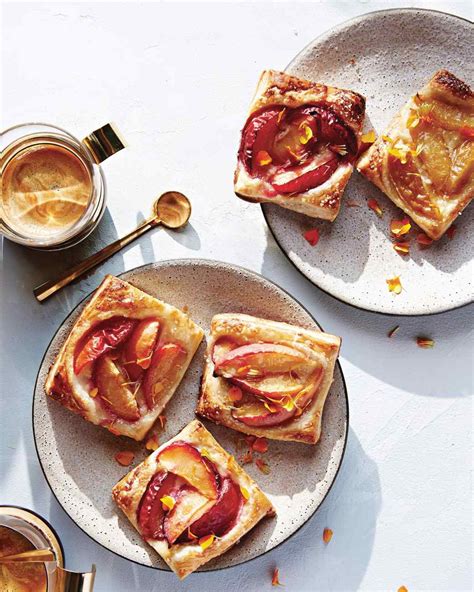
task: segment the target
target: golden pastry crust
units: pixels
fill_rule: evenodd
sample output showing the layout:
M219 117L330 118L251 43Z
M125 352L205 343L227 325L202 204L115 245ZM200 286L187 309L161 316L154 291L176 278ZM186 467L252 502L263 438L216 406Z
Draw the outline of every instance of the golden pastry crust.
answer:
M358 93L300 79L281 72L266 70L261 75L254 98L250 106L249 116L264 107L279 105L291 108L296 108L306 104L317 104L331 109L354 133L359 143L365 112L365 98ZM305 214L309 216L334 221L339 211L343 192L353 170L353 163L348 161L341 162L336 170L328 180L319 186L302 193L282 194L277 193L271 197L266 196L271 185L263 179L251 176L239 157L234 177L234 190L237 196L247 201L275 203L285 208Z
M65 407L92 423L104 427L116 435L124 435L137 440L143 439L173 395L185 373L204 335L203 331L182 311L143 292L130 284L111 275L107 275L76 321L55 362L49 372L45 385L46 393ZM149 409L143 398L141 386L136 396L140 412L140 418L134 422L117 417L111 418L110 412L101 404L100 397L91 393L91 370L77 375L74 370L75 349L82 337L98 323L114 317L140 320L152 317L160 320L160 333L159 342L170 340L183 346L186 351L186 358L174 380L168 382L153 408Z
M425 87L413 96L393 119L385 132L362 156L357 164L357 169L388 196L394 203L410 216L429 237L437 241L474 197L474 95L469 86L446 70L439 70Z
M340 350L340 338L320 331L310 330L284 323L272 321L237 313L216 315L211 321L211 333L208 344L200 398L197 410L198 414L232 429L248 434L278 440L296 441L315 445L320 440L323 409L333 378L335 364ZM323 377L312 398L301 414L279 425L263 427L248 426L232 416L232 403L229 397L229 389L233 386L224 378L214 375L214 363L212 357L212 352L215 342L222 337L236 337L244 343L276 343L302 349L310 354L323 368Z
M236 543L265 516L275 514L272 504L258 486L237 463L234 458L223 449L204 426L198 420L193 420L181 432L161 446L115 485L112 491L113 499L135 528L140 532L137 515L140 502L150 480L159 469L164 470L157 458L161 451L175 441L185 441L199 450L205 449L207 455L222 476L230 476L236 484L248 491L249 498L243 505L236 524L224 535L215 539L211 546L204 549L197 543L185 543L169 545L166 540L147 540L177 575L182 579L213 558L221 555Z

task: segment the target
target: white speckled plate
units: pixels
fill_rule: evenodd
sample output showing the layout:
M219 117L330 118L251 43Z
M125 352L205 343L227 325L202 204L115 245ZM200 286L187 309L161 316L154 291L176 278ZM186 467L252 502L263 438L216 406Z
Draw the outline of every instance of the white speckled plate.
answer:
M394 252L389 236L389 223L392 218L401 219L401 211L373 185L355 171L345 191L341 212L334 223L320 221L268 204L263 205L264 216L277 242L293 264L313 283L336 298L357 307L386 314L417 315L439 313L471 302L473 270L471 259L474 250L473 207L468 208L456 222L457 233L451 242L446 236L428 249L421 250L412 237L411 257L405 258ZM474 44L474 27L466 20L441 12L413 9L394 9L366 14L339 26L313 41L288 66L287 73L360 92L367 98L366 130L374 128L379 134L410 95L426 83L437 69L447 68L470 84L474 83L474 62L471 57ZM396 275L400 276L404 290L399 296L389 293L385 280ZM315 227L320 230L320 242L312 248L302 236L303 231ZM367 198L376 198L385 212L380 220L366 205ZM359 203L361 207L347 207L347 200Z
M80 528L101 545L123 557L144 565L162 569L168 569L160 557L145 543L112 501L111 488L127 471L114 460L115 453L121 450L136 451L135 465L147 455L143 445L123 437L115 437L104 429L91 425L45 396L43 387L48 370L85 303L81 302L66 319L57 332L46 352L39 371L34 395L33 414L34 436L39 459L46 478L59 503ZM278 512L278 518L264 520L233 549L205 566L204 571L235 565L258 556L282 543L309 519L323 501L335 478L344 453L348 427L348 402L341 368L337 363L334 382L324 409L322 438L315 447L303 444L270 442L269 450L265 457L272 469L269 475L261 474L253 464L245 467L270 497ZM189 315L207 332L213 315L220 312L241 312L318 329L318 325L308 312L283 290L257 274L229 264L191 259L150 264L125 273L121 277L147 292L180 308L187 306ZM159 441L164 442L173 436L193 418L198 396L205 343L202 343L183 381L165 411L168 421ZM224 448L236 456L242 454L236 450L236 432L209 422L204 422Z

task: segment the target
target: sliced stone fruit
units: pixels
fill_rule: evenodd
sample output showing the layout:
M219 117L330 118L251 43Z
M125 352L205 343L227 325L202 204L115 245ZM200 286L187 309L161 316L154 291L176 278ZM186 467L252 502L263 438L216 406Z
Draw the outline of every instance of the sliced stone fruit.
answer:
M155 350L152 357L150 366L146 372L144 380L144 391L147 404L150 409L154 408L160 399L162 393L167 389L169 385L175 382L177 376L180 372L187 357L187 352L181 345L171 342L160 344Z
M165 515L163 526L165 535L169 543L173 544L180 536L193 522L197 520L210 509L212 505L217 502L209 499L194 489L184 486L177 494L174 507Z
M216 476L210 467L210 465L197 449L185 442L177 441L172 443L161 451L158 457L159 461L166 470L179 476L192 486L203 495L212 500L217 499L217 485Z
M128 379L109 355L104 355L97 360L94 375L95 382L97 386L99 396L114 413L121 418L130 421L137 421L140 417L140 413L135 396L126 384Z
M178 477L165 471L160 471L152 477L140 502L137 515L137 519L141 534L146 539L163 539L165 535L163 525L165 513L161 499L165 496L176 498L183 485L183 481Z
M153 352L158 337L160 326L159 320L155 319L144 319L138 323L124 347L123 357L125 369L132 380L139 380L145 369L149 368Z

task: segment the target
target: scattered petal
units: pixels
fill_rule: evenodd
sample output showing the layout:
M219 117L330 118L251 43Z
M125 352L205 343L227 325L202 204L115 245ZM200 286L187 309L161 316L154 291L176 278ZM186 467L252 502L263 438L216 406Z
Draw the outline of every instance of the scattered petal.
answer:
M310 126L304 123L300 127L301 131L302 130L303 134L304 135L300 136L299 140L301 144L306 145L313 137L313 132Z
M366 144L372 144L374 143L376 139L376 135L374 130L370 130L370 131L366 133L361 136L361 141Z
M396 277L389 279L386 280L387 285L390 292L393 292L398 295L402 292L402 287L399 276L396 276Z
M399 587L397 592L408 592L408 590L405 586L401 586Z
M148 450L152 451L156 450L159 446L159 442L158 435L154 434L146 441L145 448Z
M420 120L416 111L412 111L407 119L406 123L408 128L412 129L416 127L419 124Z
M311 246L315 246L318 243L319 239L319 233L318 229L314 228L309 230L305 232L303 236L308 242Z
M331 540L333 536L333 531L329 528L325 527L323 533L323 540L325 544L328 544Z
M367 200L367 204L370 209L374 211L379 218L381 218L383 214L383 212L376 199L371 198Z
M190 527L189 526L187 530L188 538L191 540L197 540L198 537L191 531Z
M272 163L272 158L268 152L264 150L259 150L256 156L257 164L260 166L266 166Z
M348 150L346 145L344 144L338 144L336 145L331 145L330 148L333 152L335 152L341 156L344 156L348 154Z
M395 251L401 255L409 255L410 245L407 241L397 241L393 243L393 247Z
M390 223L390 230L393 236L399 237L404 235L408 233L411 228L411 224L410 219L406 217L401 220L392 220Z
M210 546L211 546L215 539L215 535L214 534L210 534L200 538L199 540L199 544L201 548L203 551L209 547Z
M237 402L241 400L243 396L243 392L242 391L239 387L234 386L229 389L228 394L230 399L233 403Z
M239 459L241 464L249 464L253 462L253 454L251 450L249 450Z
M120 465L124 466L128 466L133 462L135 455L132 451L121 451L115 454L115 459Z
M250 435L246 435L245 438L246 441L249 446L253 446L252 445L256 439L256 436Z
M434 346L434 340L429 338L423 337L417 337L417 343L418 347L422 348L426 348L426 349L435 347Z
M253 442L252 447L253 450L260 453L264 453L267 452L268 448L268 440L264 437L257 437L255 441Z
M282 586L281 582L279 580L279 569L277 568L275 568L272 575L272 582L271 580L272 586Z
M418 234L416 239L417 243L423 247L427 247L431 245L433 242L433 240L423 233L419 233L421 234Z
M200 451L201 456L202 456L211 460L208 450L205 448L201 448Z
M446 232L447 236L448 236L449 240L452 240L454 237L457 231L457 228L455 224L452 224L448 229Z
M162 504L164 510L172 510L175 505L175 499L168 495L164 495L160 500Z
M354 200L346 200L345 203L347 207L360 207L361 204L357 202Z
M277 123L280 124L283 117L286 111L286 107L282 109L278 115L277 119Z
M407 160L407 158L408 150L407 150L396 148L392 146L392 147L388 148L388 153L390 154L399 160L402 164L406 164Z
M249 492L245 487L241 486L240 485L240 490L242 495L246 502L247 501L248 501L250 497L250 493Z
M390 330L387 335L390 339L391 338L397 333L400 328L401 327L397 325Z
M271 405L271 404L267 402L263 402L265 408L271 413L275 413L279 410L277 406L275 405Z
M267 474L267 475L271 472L270 469L269 465L263 460L261 459L257 459L255 462L255 463L257 467L263 474Z
M160 422L161 428L162 429L164 429L165 428L167 419L166 416L163 415L159 415L158 418Z
M90 397L95 398L97 396L98 392L98 388L92 388L89 392Z

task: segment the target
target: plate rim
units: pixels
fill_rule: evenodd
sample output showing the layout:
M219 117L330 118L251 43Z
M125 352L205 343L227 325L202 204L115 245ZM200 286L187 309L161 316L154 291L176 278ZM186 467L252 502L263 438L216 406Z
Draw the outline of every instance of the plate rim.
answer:
M45 480L58 505L73 523L90 539L107 551L126 561L153 570L172 573L172 569L156 566L151 566L126 557L104 545L83 529L72 517L58 498L48 478L39 453L35 428L35 404L40 372L52 343L60 330L71 316L86 300L90 298L97 288L96 287L81 299L64 318L53 334L46 347L39 364L33 390L31 413L32 433L37 459ZM292 533L273 547L254 557L249 558L234 565L218 567L206 570L196 571L192 574L205 574L235 568L260 558L275 550L288 541L310 522L321 507L332 489L342 467L346 453L350 428L350 413L349 398L346 380L339 357L335 362L341 376L346 411L345 434L340 459L336 470L328 488L319 504L303 523ZM124 275L145 268L151 268L155 266L171 264L189 264L194 263L212 265L216 267L226 266L238 271L243 271L257 278L268 282L288 296L299 306L303 309L322 331L325 331L309 310L296 298L278 284L257 272L241 266L223 261L203 258L177 258L146 263L122 272L116 276L120 278Z
M314 286L333 298L356 309L389 317L427 317L442 314L469 306L474 303L474 298L460 304L443 308L429 312L390 312L377 309L373 307L356 304L350 300L335 294L324 288L318 284L301 269L285 250L276 235L272 227L269 222L265 206L268 204L261 203L260 206L265 222L273 238L281 251L294 268ZM366 20L371 17L383 15L389 13L408 13L419 12L445 16L454 19L458 19L471 25L474 24L470 20L464 17L447 12L427 8L407 7L383 9L372 11L353 17L334 26L317 36L304 46L291 60L284 68L285 73L291 65L310 48L317 42L322 42L334 34L348 27Z

